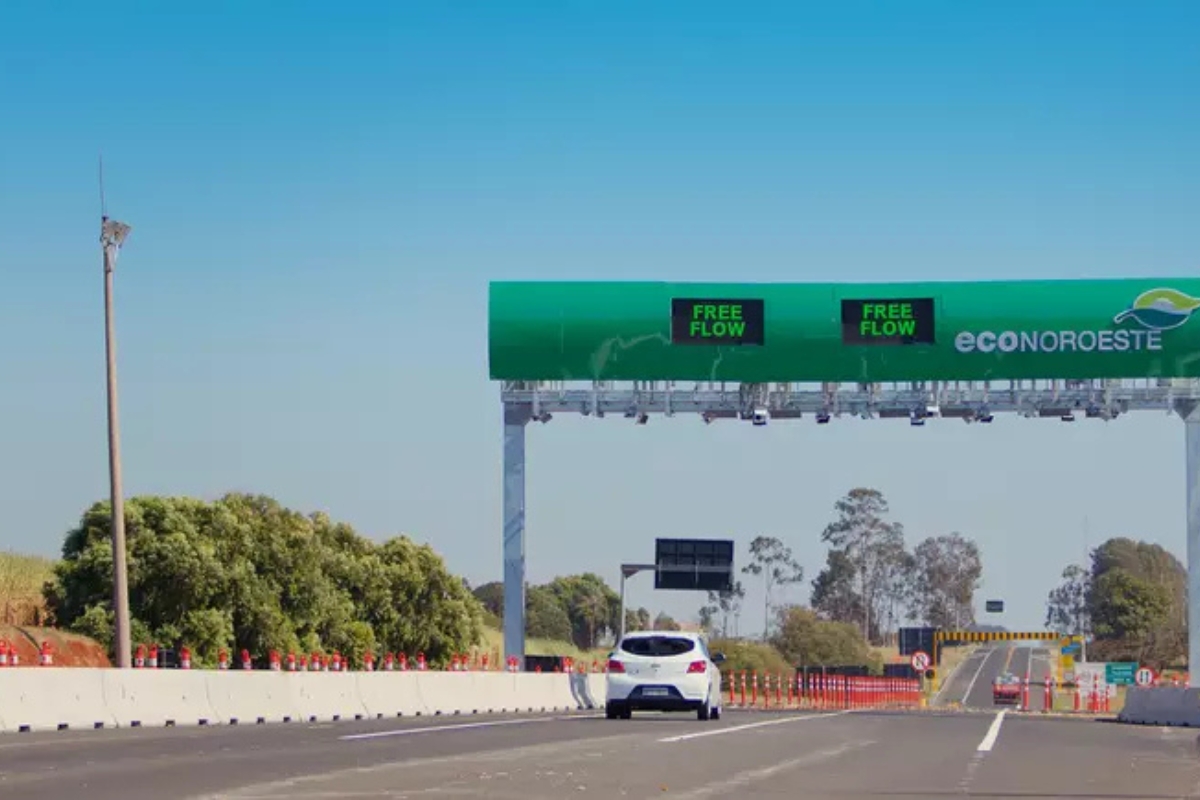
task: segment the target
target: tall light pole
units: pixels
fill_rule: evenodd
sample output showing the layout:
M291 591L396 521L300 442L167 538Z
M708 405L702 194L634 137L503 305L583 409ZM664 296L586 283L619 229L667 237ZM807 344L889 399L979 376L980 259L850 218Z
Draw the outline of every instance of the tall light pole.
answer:
M101 240L103 252L107 382L108 439L113 569L114 646L118 668L129 668L131 664L131 645L124 516L121 469L116 360L116 344L113 303L113 276L119 250L131 229L129 225L102 216Z

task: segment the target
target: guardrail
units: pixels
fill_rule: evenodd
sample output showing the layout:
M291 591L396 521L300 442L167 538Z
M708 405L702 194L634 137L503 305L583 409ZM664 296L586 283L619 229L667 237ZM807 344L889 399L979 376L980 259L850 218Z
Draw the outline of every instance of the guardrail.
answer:
M284 671L11 667L0 671L0 731L17 732L105 728L333 721L428 715L561 712L602 707L605 694L604 675L573 672L566 673L409 671L405 672L288 672Z

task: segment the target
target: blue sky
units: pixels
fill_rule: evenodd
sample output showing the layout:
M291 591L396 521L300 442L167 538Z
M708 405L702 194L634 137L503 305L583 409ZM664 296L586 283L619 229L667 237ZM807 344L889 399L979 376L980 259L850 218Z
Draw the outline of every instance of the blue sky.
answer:
M475 583L501 575L499 390L486 379L486 292L489 279L876 280L1191 275L1200 261L1200 139L1198 7L1195 3L760 3L744 9L718 3L448 3L246 4L56 3L9 2L0 31L0 211L6 223L0 299L0 498L6 510L0 546L52 555L85 506L107 494L96 158L104 151L110 212L135 228L117 270L126 490L215 496L228 490L264 491L301 510L323 509L378 539L401 531L431 543ZM1040 626L1045 596L1063 566L1093 544L1115 534L1147 538L1184 553L1183 425L1163 413L1079 426L1001 419L988 426L882 424L719 426L682 418L645 425L560 417L530 431L528 559L531 580L591 569L616 581L618 561L648 558L655 535L781 536L814 576L825 555L818 538L838 495L861 483L883 490L911 540L956 530L979 539L985 553L985 594L1008 600L1005 625ZM631 602L689 615L700 597L654 594L645 575L631 582Z

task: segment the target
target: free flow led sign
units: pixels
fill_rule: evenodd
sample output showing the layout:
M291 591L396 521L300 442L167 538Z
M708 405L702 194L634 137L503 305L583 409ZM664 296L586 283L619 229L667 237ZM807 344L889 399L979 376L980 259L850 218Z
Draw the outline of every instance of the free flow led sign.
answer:
M673 298L671 306L672 344L725 345L763 345L765 340L764 300L760 299L713 299Z
M841 303L842 335L843 343L858 345L884 345L933 344L935 340L934 298L917 298L865 300L861 299L843 299Z

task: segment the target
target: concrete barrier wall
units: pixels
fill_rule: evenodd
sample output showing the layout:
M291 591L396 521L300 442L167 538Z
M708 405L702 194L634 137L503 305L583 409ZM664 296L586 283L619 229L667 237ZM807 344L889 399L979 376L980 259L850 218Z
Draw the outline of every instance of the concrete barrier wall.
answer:
M545 674L489 672L396 672L304 673L19 667L0 669L0 732L91 729L100 727L177 726L352 720L411 716L527 712L559 712L602 708L606 689L603 674Z
M1118 721L1129 723L1169 726L1200 727L1200 689L1165 687L1128 687L1124 704L1118 715Z

